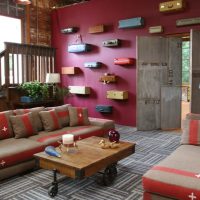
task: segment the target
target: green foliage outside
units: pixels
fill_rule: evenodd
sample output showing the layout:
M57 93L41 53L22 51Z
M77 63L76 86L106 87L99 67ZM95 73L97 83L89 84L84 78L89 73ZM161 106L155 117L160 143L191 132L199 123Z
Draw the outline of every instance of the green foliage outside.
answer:
M189 71L190 69L190 59L189 61L190 57L190 42L188 41L183 41L182 44L182 84L186 84L188 85L190 81L189 77L190 75Z

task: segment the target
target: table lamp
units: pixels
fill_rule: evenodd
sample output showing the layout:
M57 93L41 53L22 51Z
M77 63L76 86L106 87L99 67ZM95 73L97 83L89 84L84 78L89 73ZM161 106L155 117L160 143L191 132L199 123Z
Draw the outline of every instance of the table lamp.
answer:
M55 84L60 83L61 82L60 78L60 74L58 73L47 73L46 76L46 83L51 84L52 84L53 88L53 97L55 97L56 93L56 88Z
M31 0L14 0L14 3L23 5L27 5L31 4Z

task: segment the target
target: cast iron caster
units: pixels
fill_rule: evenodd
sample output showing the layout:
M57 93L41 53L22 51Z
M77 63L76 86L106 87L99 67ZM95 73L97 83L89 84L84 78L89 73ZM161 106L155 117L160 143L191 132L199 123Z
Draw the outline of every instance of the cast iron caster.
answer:
M51 197L55 197L56 196L58 192L58 188L57 175L57 171L55 168L53 171L53 178L54 176L53 180L54 179L51 186L49 187L48 192L49 196Z
M112 184L115 179L117 175L117 169L115 164L109 166L104 170L103 177L103 184L104 186L108 186Z
M48 193L50 197L55 197L57 195L58 191L58 185L56 184L57 185L53 185L49 188Z

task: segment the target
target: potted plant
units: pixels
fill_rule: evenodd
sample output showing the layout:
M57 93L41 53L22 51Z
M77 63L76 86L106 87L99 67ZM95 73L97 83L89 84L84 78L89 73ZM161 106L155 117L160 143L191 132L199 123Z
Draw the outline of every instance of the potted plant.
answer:
M21 100L25 102L29 102L40 101L48 98L49 96L49 88L47 84L44 84L37 81L34 81L30 82L26 82L20 85L19 88L21 90L25 93L25 95L29 97L29 99L24 97L24 99L22 96Z

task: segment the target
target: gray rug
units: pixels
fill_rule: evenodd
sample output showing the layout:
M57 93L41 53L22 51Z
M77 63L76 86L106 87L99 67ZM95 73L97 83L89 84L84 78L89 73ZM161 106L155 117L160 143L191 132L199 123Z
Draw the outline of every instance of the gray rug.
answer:
M58 175L59 181L59 194L53 199L57 200L67 200L65 199L75 200L138 200L142 199L143 189L142 190L141 178L144 173L154 165L163 159L178 147L180 142L180 136L179 132L155 131L150 131L146 132L138 131L131 127L116 125L117 129L121 135L121 139L127 141L133 141L137 142L136 149L136 153L124 159L118 163L118 176L112 186L107 187L98 185L96 181L98 174L80 181L75 181L62 175ZM48 196L47 192L52 180L52 173L53 172L41 169L27 174L11 178L0 183L0 200L47 200L52 199Z

